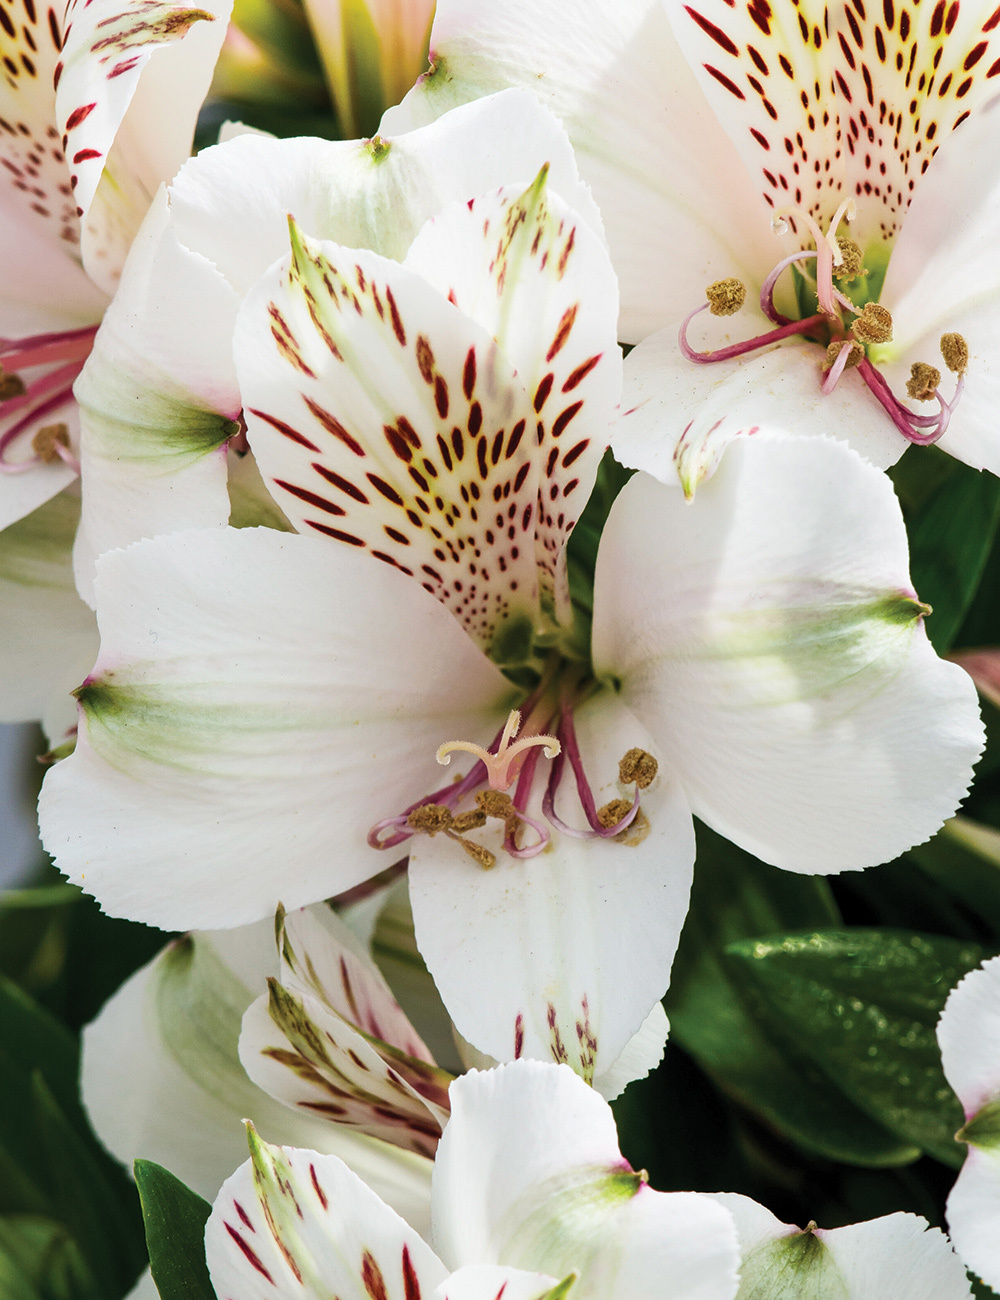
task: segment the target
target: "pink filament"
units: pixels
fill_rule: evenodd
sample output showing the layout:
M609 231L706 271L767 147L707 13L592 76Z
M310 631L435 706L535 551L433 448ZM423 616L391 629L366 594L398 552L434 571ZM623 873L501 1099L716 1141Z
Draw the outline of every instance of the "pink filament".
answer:
M690 361L700 363L711 363L725 361L757 350L787 337L805 333L818 326L826 323L827 317L821 312L800 321L793 321L745 341L707 352L699 352L692 348L687 340L687 327L693 318L709 307L706 302L689 313L680 326L678 340L681 353Z

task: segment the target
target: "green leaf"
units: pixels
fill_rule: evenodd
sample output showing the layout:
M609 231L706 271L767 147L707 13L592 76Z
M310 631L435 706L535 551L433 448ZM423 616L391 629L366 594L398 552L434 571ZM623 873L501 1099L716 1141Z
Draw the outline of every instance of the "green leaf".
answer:
M72 1035L57 1021L10 981L0 977L0 1077L4 1077L4 1102L10 1101L9 1089L15 1067L12 1063L5 1072L2 1058L18 1064L26 1080L33 1068L42 1074L59 1105L75 1126L84 1127L85 1122L77 1097L78 1046ZM0 1119L0 1135L6 1131Z
M56 1212L82 1250L97 1282L101 1296L116 1297L125 1293L145 1263L141 1233L138 1229L139 1207L128 1199L119 1197L87 1143L69 1122L42 1076L37 1072L33 1079L36 1123L41 1140L41 1152L49 1174L50 1193Z
M921 600L931 605L934 613L925 621L929 638L940 654L948 651L973 601L1000 522L1000 482L992 475L978 472L952 458L951 465L943 464L948 458L935 448L909 450L892 475L904 504L911 503L905 517L909 536L912 580Z
M871 1119L950 1166L959 1167L965 1154L953 1139L965 1116L944 1077L934 1029L949 991L965 973L977 966L985 955L979 945L903 931L857 929L817 931L737 942L726 948L726 960L735 978L756 996L760 1014L775 1038L806 1054Z
M1000 937L1000 832L959 815L948 822L932 840L910 850L909 854L925 872L989 925L992 931Z
M77 1246L61 1223L35 1215L11 1215L0 1217L0 1300L104 1300L94 1281Z
M210 1205L173 1175L152 1161L138 1159L134 1167L141 1203L152 1274L162 1300L216 1300L205 1259L204 1240L205 1225L211 1210Z
M825 928L840 921L826 880L784 872L765 865L699 824L697 857L691 903L665 1003L672 1027L671 1035L727 1093L805 1150L837 1160L876 1168L906 1164L920 1156L919 1147L895 1136L860 1109L808 1055L771 1031L738 971L724 961L723 951L729 943L757 935L810 926Z

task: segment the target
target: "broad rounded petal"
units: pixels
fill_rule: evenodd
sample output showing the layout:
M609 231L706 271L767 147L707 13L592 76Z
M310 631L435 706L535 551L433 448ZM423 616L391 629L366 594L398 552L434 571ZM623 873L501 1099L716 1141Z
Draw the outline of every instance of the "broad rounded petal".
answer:
M78 596L73 579L71 555L80 502L65 492L0 533L0 623L4 627L0 645L0 722L46 719L51 734L60 734L75 721L75 706L70 694L93 662L99 645L95 617Z
M4 268L3 291L0 297L0 334L8 338L73 329L98 322L107 302L106 295L94 286L75 257L75 245L62 245L15 201L21 191L5 187L0 193L0 229L5 247L17 249L19 256L8 258ZM15 139L4 133L3 140L11 144L25 138L19 135Z
M769 214L724 132L715 121L672 34L662 0L570 0L540 4L527 0L497 5L488 0L439 0L431 40L431 68L400 107L387 112L382 125L391 132L409 128L462 102L512 84L529 88L562 120L573 143L583 178L590 184L602 214L621 287L620 338L633 343L701 302L705 283L732 273L758 282L780 255L780 245L771 232Z
M566 541L591 492L621 393L621 352L617 344L618 292L616 278L604 242L547 186L547 167L527 190L512 186L469 202L452 204L422 228L404 261L490 334L530 395L535 416L533 454L544 468L539 487L536 556L547 595L556 591L557 567Z
M74 0L68 7L66 36L57 73L56 115L72 177L77 212L84 222L82 249L88 274L110 294L115 288L129 245L159 184L171 177L189 153L197 114L209 85L232 5L225 0L208 0L205 7L148 0L138 9L119 0Z
M237 1052L241 1016L277 963L270 921L232 931L194 934L170 943L154 960L127 980L83 1033L81 1092L93 1126L107 1148L129 1167L138 1156L162 1163L202 1196L211 1200L246 1151L245 1117L272 1139L338 1153L408 1220L422 1226L429 1218L429 1162L406 1156L316 1117L291 1111L257 1087L244 1073Z
M530 631L541 622L535 554L538 477L531 399L488 334L415 273L376 253L307 240L293 227L291 265L274 267L246 300L239 319L235 348L251 446L265 479L285 513L303 533L312 531L375 555L429 590L494 659L505 662L504 648L516 628L521 660L525 621Z
M502 1061L522 1056L567 1062L589 1081L608 1070L666 990L671 965L688 904L694 849L691 815L676 782L662 777L641 796L650 831L639 845L600 839L576 839L555 830L548 850L519 861L498 850L496 866L484 871L453 844L421 837L413 841L410 862L410 889L417 943L458 1031L475 1047ZM598 806L623 794L617 782L618 760L634 745L656 752L646 730L612 693L603 693L576 712L575 719L580 747ZM585 825L567 774L560 789L556 812L570 824ZM528 810L541 817L540 793ZM496 848L486 832L481 842Z
M662 1194L651 1189L620 1155L613 1116L605 1100L565 1068L520 1060L488 1072L472 1072L455 1081L451 1087L452 1115L440 1145L433 1177L434 1239L444 1261L454 1268L478 1261L544 1271L558 1277L579 1273L571 1294L589 1300L625 1300L630 1296L665 1300L731 1298L736 1294L738 1253L732 1220L706 1197L683 1193Z
M306 138L279 140L247 135L203 151L181 170L171 188L171 205L179 240L208 258L242 297L270 264L287 253L289 212L308 236L373 250L401 261L419 228L447 203L472 197L520 179L526 185L547 162L552 187L597 230L602 229L594 202L578 178L571 147L557 121L523 91L511 90L466 107L438 122L399 137L382 135L371 141L332 142Z
M0 530L24 519L50 501L76 481L78 475L76 470L61 460L50 463L32 464L30 469L14 473L0 473ZM65 403L47 410L45 414L32 420L12 444L11 463L32 456L30 441L42 426L61 423L67 427L72 447L79 444L79 413L75 402L71 399ZM0 437L19 418L16 414L0 422Z
M761 437L732 442L719 469L690 502L642 475L632 480L618 498L602 538L595 582L594 662L598 672L622 680L622 699L658 739L660 760L677 776L696 814L729 838L773 864L801 872L835 871L885 861L929 837L954 810L968 787L983 739L973 687L964 671L937 658L919 619L924 612L909 584L905 530L894 495L884 476L840 443Z
M329 896L370 876L384 864L365 842L368 828L427 793L435 749L444 736L487 733L509 695L509 685L441 606L403 575L338 545L265 529L215 530L178 534L108 554L99 563L98 601L103 651L81 693L80 737L74 754L50 771L41 798L44 835L61 868L99 898L106 911L174 928L231 926Z
M675 327L651 336L636 347L625 360L621 415L611 441L616 457L626 465L646 471L666 484L680 481L686 495L693 495L699 483L713 472L731 439L762 430L793 435L822 435L846 440L864 457L882 469L894 463L908 446L854 369L847 371L832 394L824 395L821 390L823 352L817 345L789 340L760 353L717 363L691 363L680 353ZM768 323L756 313L748 326L743 313L725 321L723 338L714 330L709 347L722 347L766 328Z
M284 1296L314 1300L369 1300L374 1294L389 1300L409 1300L416 1294L429 1294L446 1278L446 1269L423 1240L335 1156L264 1143L250 1130L251 1158L225 1182L206 1225L206 1254L212 1282L219 1296L237 1295L243 1300L271 1300Z
M805 1230L783 1223L762 1206L745 1196L722 1192L711 1197L731 1214L739 1233L743 1286L751 1293L786 1300L814 1294L826 1300L967 1300L971 1295L963 1266L952 1250L945 1235L916 1214L896 1213L873 1220L828 1230L813 1226Z
M499 1295L505 1300L545 1300L550 1296L555 1300L554 1289L559 1288L555 1295L561 1296L565 1294L557 1279L546 1274L493 1265L468 1265L451 1274L436 1290L435 1296L443 1300L495 1300Z
M995 1151L987 1151L970 1148L967 1158L949 1195L946 1207L948 1229L955 1248L965 1265L994 1290L1000 1287L1000 1236L997 1232L997 1224L1000 1219L1000 1159Z
M238 303L234 293L208 262L180 245L170 225L165 193L159 194L139 235L120 287L97 336L94 349L75 387L81 410L81 466L87 485L75 558L78 586L85 599L93 601L94 566L99 555L142 538L189 528L226 524L230 514L224 442L235 431L240 402L231 355L231 341Z
M1000 1096L1000 957L995 957L976 970L965 976L948 997L937 1030L944 1071L949 1083L961 1101L967 1117L971 1117L990 1101Z
M593 1085L607 1101L613 1100L621 1094L629 1083L645 1077L659 1065L663 1058L670 1026L662 1004L657 1003L647 1017L640 1029L628 1042L620 1055L606 1071L595 1076Z
M158 1289L152 1279L151 1273L148 1269L141 1275L136 1285L129 1293L125 1300L160 1300Z

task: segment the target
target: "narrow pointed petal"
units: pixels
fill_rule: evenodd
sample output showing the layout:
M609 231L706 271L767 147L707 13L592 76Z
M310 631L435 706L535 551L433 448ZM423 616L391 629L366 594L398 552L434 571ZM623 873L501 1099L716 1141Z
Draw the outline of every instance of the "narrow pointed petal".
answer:
M570 1295L586 1300L656 1297L660 1300L731 1300L737 1289L737 1247L733 1222L710 1199L692 1194L654 1192L620 1155L613 1116L606 1102L567 1069L522 1060L487 1072L471 1072L452 1084L452 1116L440 1145L433 1178L434 1239L445 1262L454 1268L475 1262L506 1264L562 1276L579 1273Z
M643 794L642 806L651 826L639 845L600 839L574 839L556 832L548 850L520 861L500 853L495 867L485 871L443 837L415 839L410 852L410 888L417 942L459 1032L476 1047L499 1061L523 1056L565 1062L589 1081L609 1070L667 988L671 963L687 908L694 851L691 815L676 782L661 779ZM579 710L574 720L598 805L622 795L616 779L619 758L633 745L656 751L644 727L610 694L602 694ZM569 822L583 819L566 779L556 809Z
M239 1050L248 1074L268 1093L302 1112L382 1138L406 1149L432 1156L448 1109L447 1088L452 1076L438 1069L375 966L334 913L311 909L280 918L277 938L282 957L280 979L269 981L269 993L258 999L245 1015Z
M109 293L114 292L128 248L160 183L169 180L189 154L195 123L223 40L231 6L228 0L208 0L204 7L161 0L144 0L139 6L123 4L121 0L72 0L67 13L66 39L54 74L57 87L56 110L78 215L83 221L82 251L88 274Z
M9 127L0 133L0 161L4 170L4 208L19 210L21 218L33 232L34 238L46 246L50 259L59 249L78 261L80 234L76 203L56 121L53 79L63 39L62 7L32 4L5 9L5 20L0 27L0 53L3 57L3 74L0 83L0 116ZM5 262L16 263L17 259L7 258Z
M379 1143L300 1112L296 1114L258 1088L244 1073L237 1051L241 1016L276 965L271 921L226 932L196 933L170 943L154 960L127 980L84 1031L81 1076L82 1096L92 1123L104 1145L129 1168L138 1155L164 1165L200 1194L212 1200L247 1148L243 1119L249 1118L271 1139L339 1154L398 1212L419 1227L429 1220L429 1162L391 1152Z
M365 844L368 828L427 793L428 766L443 734L489 734L509 697L509 685L436 601L389 567L323 541L260 529L219 529L168 536L105 556L99 564L98 604L103 646L96 668L81 691L81 733L76 752L50 772L42 795L44 836L63 869L100 898L105 910L173 928L234 926L273 912L280 901L294 907L329 896L365 879L385 864Z
M317 533L369 553L426 588L452 612L471 637L503 659L498 643L519 624L539 622L535 543L538 473L528 421L534 414L525 391L489 335L416 274L376 254L308 240L293 230L292 267L275 267L246 300L237 330L236 353L250 441L261 470L286 514L301 531Z
M236 295L204 259L181 246L171 226L165 194L158 196L137 239L123 282L101 325L92 354L76 386L82 421L80 460L87 485L75 558L78 586L85 599L94 601L94 566L99 555L138 539L189 527L224 526L230 515L230 502L226 487L226 439L236 431L240 402L231 356L231 340L237 305Z
M765 438L737 439L692 503L639 476L621 493L604 532L595 581L595 668L623 680L622 702L643 719L660 746L659 756L680 781L695 813L726 836L773 864L797 871L835 871L887 860L933 834L963 798L983 740L972 683L956 666L937 659L920 621L923 610L909 584L905 530L895 498L884 477L843 445L817 440Z
M758 281L775 261L777 242L770 231L768 215L724 130L706 112L702 96L671 31L662 0L566 0L542 5L526 0L499 6L487 0L439 0L431 40L431 68L400 107L387 112L382 125L390 132L411 128L458 104L509 85L524 86L555 112L571 136L583 177L592 188L606 226L613 261L621 284L620 339L633 343L691 309L720 268Z
M893 239L928 163L956 125L995 93L998 45L992 4L913 6L845 4L832 11L816 0L793 6L731 6L724 0L667 0L675 34L703 90L772 209L794 206L809 211L824 229L843 199L856 198L859 210L849 233L863 248Z
M814 1227L804 1230L784 1223L748 1197L721 1192L710 1197L729 1211L739 1231L742 1285L748 1295L761 1293L778 1300L814 1294L829 1300L952 1300L970 1300L971 1292L961 1263L953 1252L945 1235L919 1216L902 1212L830 1230Z
M706 365L691 364L680 352L674 327L659 332L639 344L626 359L620 418L611 442L616 456L624 464L647 471L663 483L680 484L689 497L715 469L732 438L765 430L798 436L819 435L845 440L872 463L882 469L894 464L907 446L855 370L847 370L831 396L821 392L823 351L813 343L786 342L754 355ZM712 347L755 334L755 326L743 313L734 317L724 343L713 336Z
M424 227L409 250L406 263L491 334L533 401L535 436L531 443L540 466L536 555L546 597L554 597L558 562L566 541L591 492L621 389L621 353L616 341L618 310L617 282L604 243L548 188L546 168L525 192L514 186L468 203L453 204Z
M219 1295L238 1295L243 1300L272 1300L283 1296L324 1300L335 1294L342 1300L369 1300L375 1295L391 1300L416 1300L444 1282L447 1271L423 1240L336 1157L264 1143L250 1130L251 1157L223 1186L206 1226L206 1254L212 1283Z
M81 602L74 586L71 557L73 539L79 515L79 501L65 492L0 533L0 624L4 629L0 644L0 722L12 722L45 719L49 737L58 738L75 722L75 705L70 693L95 659L98 644L97 629L92 612Z

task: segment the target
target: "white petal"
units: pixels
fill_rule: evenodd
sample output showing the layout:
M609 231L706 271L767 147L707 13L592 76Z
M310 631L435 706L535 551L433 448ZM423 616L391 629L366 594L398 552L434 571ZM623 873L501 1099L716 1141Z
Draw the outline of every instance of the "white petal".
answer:
M159 184L169 179L189 154L197 114L207 90L232 6L225 0L209 0L206 7L152 0L138 9L119 0L75 0L68 6L68 24L57 77L56 115L63 137L78 212L84 220L82 249L88 274L109 293L114 292L129 245Z
M515 638L515 661L523 661L532 629L541 623L535 555L539 467L531 398L487 333L414 272L374 253L306 239L293 226L291 264L274 266L247 298L240 314L235 347L250 441L262 473L286 514L303 533L312 530L389 563L434 594L496 661L505 663L508 638Z
M288 1147L268 1146L251 1133L251 1158L224 1183L206 1227L206 1254L213 1285L219 1295L238 1295L243 1300L269 1300L282 1296L320 1300L369 1300L375 1294L391 1300L413 1300L413 1296L431 1292L446 1277L446 1270L423 1240L336 1157Z
M468 202L452 204L422 228L407 255L405 264L419 273L493 336L532 400L536 436L531 445L542 471L539 492L536 555L548 596L556 590L558 561L566 541L591 492L621 391L621 354L616 341L618 310L617 282L603 241L547 186L547 167L524 192L516 185Z
M382 123L389 132L411 127L459 103L512 84L527 87L558 115L573 142L583 177L593 189L606 226L613 261L621 284L622 313L618 336L633 343L698 304L706 284L724 274L740 275L758 283L780 255L780 245L770 231L769 214L724 132L714 120L672 34L662 0L567 0L538 4L531 0L497 5L487 0L439 0L431 41L431 73L424 76L400 107L387 113Z
M968 1119L988 1102L1000 1096L1000 957L995 957L964 977L949 995L936 1030L946 1078L961 1101Z
M338 892L375 873L384 864L365 842L375 820L397 814L428 791L436 746L449 735L488 732L510 687L437 602L389 567L317 539L257 529L218 530L163 537L102 558L98 583L102 654L82 696L81 733L75 754L50 772L41 799L45 837L63 869L96 895L107 911L169 926L232 926L269 914L283 901L290 909Z
M739 1233L744 1286L748 1295L765 1294L774 1300L795 1300L804 1295L820 1295L827 1300L964 1300L971 1296L963 1267L942 1232L914 1214L896 1213L878 1219L834 1229L802 1229L784 1223L748 1197L721 1192L711 1197L731 1213Z
M149 1158L165 1166L201 1195L211 1200L247 1148L242 1120L248 1116L270 1138L338 1153L408 1220L420 1225L429 1220L429 1163L315 1118L289 1110L250 1082L236 1054L241 1015L277 964L270 921L232 931L192 935L173 943L127 981L84 1032L80 1090L92 1124L106 1147L129 1168L136 1157Z
M995 1290L1000 1286L1000 1235L996 1229L1000 1218L1000 1160L995 1153L970 1148L968 1156L948 1197L946 1212L948 1227L955 1249L968 1268Z
M886 478L839 443L761 437L731 443L718 471L689 503L647 478L632 479L617 501L603 535L595 583L594 661L598 672L623 680L623 702L643 719L660 746L658 755L678 777L696 814L731 839L773 864L804 872L855 868L886 860L932 835L967 791L982 734L970 680L958 667L938 660L919 621L921 609L909 585L905 532L897 504Z
M136 1285L129 1293L125 1300L159 1300L159 1294L148 1267L145 1272L141 1275Z
M831 395L821 392L823 351L818 345L790 340L760 353L717 363L691 363L678 348L676 326L645 339L626 358L620 420L611 439L616 457L628 466L642 469L668 484L680 481L688 496L714 470L731 438L763 430L791 435L822 435L847 440L859 453L882 469L894 463L908 446L854 369L846 372ZM766 320L755 313L742 313L728 319L721 333L717 326L704 348L723 347L767 328Z
M136 241L119 291L107 313L75 392L82 408L81 464L87 487L75 557L78 585L86 600L93 600L94 563L100 554L138 539L190 527L222 525L229 519L230 503L226 488L225 439L233 433L241 405L231 358L231 340L237 304L236 296L206 260L181 247L170 225L165 193L158 196Z
M381 136L375 141L330 142L307 138L276 140L247 135L203 151L182 169L171 188L171 207L181 243L207 257L242 297L270 264L288 252L288 213L310 237L373 250L401 261L419 228L448 202L470 198L512 181L528 183L548 161L551 186L598 231L601 223L592 199L579 181L570 145L555 119L524 92L512 90L467 107L421 130L397 137Z
M606 1100L613 1100L623 1092L628 1083L648 1076L662 1061L669 1032L669 1022L662 1005L657 1003L647 1017L640 1029L626 1045L621 1054L605 1072L595 1075L594 1086Z
M0 622L4 628L0 644L0 721L11 722L46 718L58 734L75 722L75 709L70 694L94 661L98 644L96 620L78 596L73 581L71 550L79 512L79 501L65 492L0 533Z
M454 1267L473 1262L499 1263L543 1271L558 1277L579 1273L571 1295L615 1300L650 1296L664 1300L735 1296L736 1238L731 1219L706 1198L686 1193L665 1194L653 1191L619 1154L613 1116L606 1102L564 1068L521 1060L486 1073L472 1072L452 1084L452 1116L441 1142L433 1179L434 1239L444 1261Z
M560 1283L555 1278L545 1274L494 1265L468 1265L451 1274L436 1290L435 1296L443 1300L499 1300L546 1300ZM560 1287L559 1296L566 1294Z
M475 1047L502 1061L522 1056L567 1062L589 1080L610 1068L665 991L689 896L694 849L691 815L676 783L662 778L641 796L651 830L638 846L599 839L574 839L555 831L549 848L534 857L518 861L498 850L496 866L485 871L443 838L413 840L410 861L410 890L418 945L457 1029ZM609 693L602 693L576 712L575 725L597 805L622 794L617 783L617 763L630 747L654 748L644 727ZM560 789L557 811L569 824L585 825L567 774ZM528 810L541 817L540 789Z

